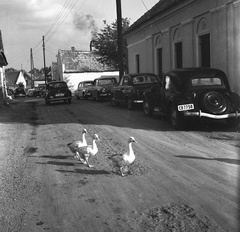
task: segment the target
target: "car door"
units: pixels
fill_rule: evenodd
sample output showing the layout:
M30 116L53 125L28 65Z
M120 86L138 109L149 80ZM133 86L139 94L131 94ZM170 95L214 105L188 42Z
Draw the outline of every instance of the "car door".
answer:
M114 97L116 101L121 102L123 101L123 97L124 83L126 81L125 76L123 76L120 81L118 86L112 89L114 89Z
M160 93L161 111L167 113L169 103L173 95L172 91L173 87L172 77L169 75L164 75L163 77L162 84L162 88L160 89Z

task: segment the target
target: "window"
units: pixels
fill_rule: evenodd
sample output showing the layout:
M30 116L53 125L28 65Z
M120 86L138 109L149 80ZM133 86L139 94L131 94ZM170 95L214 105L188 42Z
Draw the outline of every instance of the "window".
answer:
M162 75L162 48L158 48L160 49L157 49L157 62L158 76L161 77Z
M182 68L182 42L179 42L174 44L175 58L175 67L178 68Z
M140 57L138 53L135 57L135 61L136 67L135 66L136 70L136 73L139 73L140 71Z
M123 80L123 85L128 85L128 77L124 77Z
M199 55L200 67L210 67L210 34L204 34L206 35L199 36Z

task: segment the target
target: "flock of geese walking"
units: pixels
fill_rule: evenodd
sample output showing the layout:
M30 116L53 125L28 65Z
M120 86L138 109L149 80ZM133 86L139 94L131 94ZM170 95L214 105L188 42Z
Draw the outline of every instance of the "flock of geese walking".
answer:
M81 163L85 164L90 168L94 166L89 164L89 159L91 156L95 156L98 152L98 148L96 143L99 139L98 135L96 134L93 135L92 145L88 145L85 137L87 132L88 133L86 129L83 129L82 134L82 140L69 143L67 145L72 153L74 154L74 158L78 159ZM130 137L128 140L128 148L126 152L122 154L115 154L107 158L112 161L115 166L119 168L119 173L121 176L125 176L125 170L134 162L135 158L136 158L132 147L132 143L136 143L136 141L134 137Z

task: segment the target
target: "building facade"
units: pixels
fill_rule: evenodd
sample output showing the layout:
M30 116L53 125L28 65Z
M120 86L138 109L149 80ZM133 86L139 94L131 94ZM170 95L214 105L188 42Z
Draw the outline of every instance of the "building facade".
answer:
M128 46L128 60L129 72L154 72L160 76L162 72L177 68L192 67L211 67L221 69L227 74L232 91L240 93L240 26L239 22L240 18L240 0L160 0L157 4L131 26L125 36Z

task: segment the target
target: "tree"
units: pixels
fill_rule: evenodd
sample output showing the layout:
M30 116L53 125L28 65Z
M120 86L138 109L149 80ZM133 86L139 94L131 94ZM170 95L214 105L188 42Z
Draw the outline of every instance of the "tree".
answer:
M106 20L103 21L105 26L102 30L101 28L101 33L97 33L93 38L91 43L93 48L94 48L94 51L98 52L101 57L99 60L100 63L106 64L113 68L118 69L119 65L118 48L117 37L118 39L117 24L117 20L109 25L110 24L107 24ZM125 39L123 41L123 62L124 70L126 73L127 69L127 43ZM128 29L130 24L130 20L128 18L124 18L123 20L122 18L122 30L123 34Z

